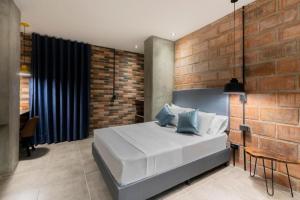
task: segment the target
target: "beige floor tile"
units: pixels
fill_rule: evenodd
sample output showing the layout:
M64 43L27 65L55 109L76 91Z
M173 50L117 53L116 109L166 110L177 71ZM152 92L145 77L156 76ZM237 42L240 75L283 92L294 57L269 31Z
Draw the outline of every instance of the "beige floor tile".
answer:
M79 150L86 148L90 148L92 144L93 140L93 138L88 138L88 139L76 141L75 144L76 148Z
M91 144L94 138L89 138L86 140L82 140L74 142L66 142L57 144L45 145L40 145L37 147L50 150L45 154L41 151L34 152L32 157L20 161L16 171L12 174L0 177L0 200L86 200L113 200L100 172L93 158L91 151ZM251 200L300 200L300 194L295 191L295 198L291 198L289 191L287 188L276 185L274 197L269 197L266 193L264 180L257 177L253 178L249 177L249 172L244 172L241 168L229 166L218 169L194 179L189 186L182 184L151 199L152 200Z
M230 166L230 167L225 168L217 170L214 172L209 174L209 176L201 177L194 180L190 186L181 185L182 189L178 189L169 191L168 193L157 198L167 200L191 199L198 200L198 199L205 200L217 199L228 200L267 200L271 199L282 200L292 199L288 190L281 186L275 185L275 193L274 197L271 197L266 194L265 185L264 181L260 178L255 178L249 177L249 174L241 169ZM299 193L295 193L295 199L300 199Z
M75 159L79 158L79 150L78 150L75 148L58 148L60 149L55 149L51 150L49 155L49 159L53 159L68 158L74 158L72 159L77 158Z
M98 170L98 167L92 155L91 144L89 144L89 145L85 147L80 150L80 154L83 165L84 171L86 173L90 173Z
M99 169L94 159L92 158L90 159L83 160L83 165L84 173L87 174L92 172L99 171Z
M91 197L92 200L112 200L112 198L105 183L101 174L99 171L95 171L97 172L93 172L86 175L87 182Z
M90 199L88 189L86 183L85 177L78 177L78 178L61 181L60 183L54 183L41 187L39 192L38 199L41 200L88 200Z
M5 194L12 194L12 193L16 194L29 190L38 188L43 181L43 177L45 176L45 170L37 169L37 170L29 172L25 172L16 174L13 174L9 176L3 177L0 182L0 194L4 195Z
M89 147L82 148L80 151L81 157L83 160L92 159L93 159L92 150L92 146L87 146Z
M44 177L44 184L60 183L66 180L70 180L76 178L80 178L84 177L84 171L82 165L77 161L75 161L74 164L66 163L52 167L47 168L45 172L46 172L45 176Z
M18 164L14 172L14 174L26 172L35 171L38 169L45 169L47 166L49 159L49 155L44 155L40 157L37 157L37 155L41 148L37 148L35 152L32 153L32 157L27 158L27 156L25 159L21 159Z
M75 151L63 152L55 154L51 154L50 158L49 159L47 168L51 168L59 166L64 166L66 167L70 165L78 165L82 166L82 162L81 158L80 151L74 150Z
M61 153L72 151L77 150L76 147L75 142L61 142L63 143L59 143L47 145L44 145L51 150L50 153L58 153L63 152Z
M38 198L38 194L39 190L37 189L31 189L33 190L29 190L21 192L14 193L1 196L1 193L0 195L0 199L3 200L37 200Z

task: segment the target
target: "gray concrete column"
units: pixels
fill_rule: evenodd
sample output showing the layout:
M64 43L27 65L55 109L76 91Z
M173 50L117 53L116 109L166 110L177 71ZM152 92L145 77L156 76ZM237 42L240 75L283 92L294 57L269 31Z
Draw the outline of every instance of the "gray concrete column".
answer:
M18 74L20 65L20 12L13 1L14 0L1 0L0 3L0 174L13 171L18 162L19 154L19 78Z
M172 41L160 38L154 36L150 36L144 43L144 98L145 96L144 109L145 121L149 121L154 120L155 116L159 111L164 104L172 102L172 93L174 85L174 74L175 52L175 43Z

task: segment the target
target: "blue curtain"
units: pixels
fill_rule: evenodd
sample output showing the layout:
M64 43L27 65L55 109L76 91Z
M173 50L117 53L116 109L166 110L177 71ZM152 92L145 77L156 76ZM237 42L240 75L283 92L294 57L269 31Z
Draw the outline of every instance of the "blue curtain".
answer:
M30 116L39 116L40 119L35 138L35 144L52 143L82 139L88 137L89 99L89 76L91 47L87 44L45 36L34 33L32 35L32 66L31 64L32 77L30 83Z

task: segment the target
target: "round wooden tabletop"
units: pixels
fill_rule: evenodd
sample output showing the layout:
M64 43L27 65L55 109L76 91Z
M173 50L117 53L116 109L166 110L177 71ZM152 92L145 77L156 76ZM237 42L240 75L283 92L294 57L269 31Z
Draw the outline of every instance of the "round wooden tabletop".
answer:
M294 160L286 157L282 155L278 154L274 152L268 151L263 149L259 149L254 147L246 147L245 150L247 153L254 157L259 158L265 159L272 160L279 162L285 163L296 164L300 164L300 161L298 160Z

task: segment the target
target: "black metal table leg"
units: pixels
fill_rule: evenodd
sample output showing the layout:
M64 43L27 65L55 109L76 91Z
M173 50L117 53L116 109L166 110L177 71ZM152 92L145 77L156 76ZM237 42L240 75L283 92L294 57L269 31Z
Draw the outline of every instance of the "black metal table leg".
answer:
M289 184L290 188L290 190L292 197L294 197L293 192L293 191L290 178L288 167L288 165L289 164L285 163L286 165L286 169L288 177Z
M235 166L235 150L234 148L232 152L233 156L233 166Z
M270 189L272 189L271 193L270 193L268 185L268 181L267 179L265 167L265 163L264 159L262 159L263 163L263 167L265 180L266 188L268 195L273 196L274 194L274 182L273 169L274 171L273 166L273 160L271 160L271 166L272 164L271 169L272 170L271 177L272 188Z
M232 155L233 161L233 165L234 167L236 163L236 159L235 155L236 151L239 147L239 146L235 144L231 144L230 147L231 145Z
M256 173L257 159L257 157L255 157L255 164L254 168L254 172L252 175L252 161L251 160L252 156L250 154L250 175L251 177L255 177Z

